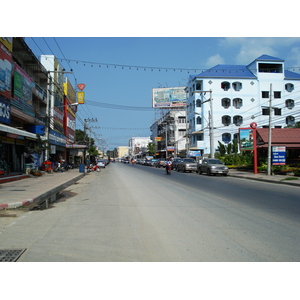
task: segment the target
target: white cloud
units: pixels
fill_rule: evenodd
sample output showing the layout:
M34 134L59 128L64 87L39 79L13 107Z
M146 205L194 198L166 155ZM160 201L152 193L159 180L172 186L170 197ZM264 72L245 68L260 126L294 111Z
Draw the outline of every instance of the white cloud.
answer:
M279 37L239 37L235 38L233 37L221 39L219 46L223 48L225 52L226 51L234 50L232 53L236 52L235 59L232 63L239 64L248 64L261 55L265 54L285 59L288 57L279 57L281 52L284 48L287 49L296 43L299 43L300 39L299 38ZM298 51L295 48L296 53Z
M220 54L215 54L217 55L212 56L207 59L206 64L205 62L206 67L210 68L213 67L218 64L224 64L224 60L221 56Z

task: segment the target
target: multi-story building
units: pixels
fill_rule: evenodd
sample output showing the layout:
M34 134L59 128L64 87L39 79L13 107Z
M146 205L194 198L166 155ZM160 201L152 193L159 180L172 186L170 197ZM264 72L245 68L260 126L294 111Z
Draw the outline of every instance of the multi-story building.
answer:
M155 143L157 156L161 157L178 156L185 156L187 141L186 134L187 130L186 117L186 109L171 109L152 125L150 129L152 133L151 138L152 142Z
M255 122L259 128L265 128L269 127L269 122L270 102L272 121L271 127L280 128L295 124L300 119L299 110L300 104L299 100L300 94L300 74L285 69L284 60L266 55L263 55L258 58L248 65L218 65L198 75L190 77L186 90L188 94L187 105L187 118L189 125L188 135L189 139L189 149L199 150L202 155L214 154L219 142L227 144L237 138L239 128L250 127L251 122Z
M71 144L75 142L75 128L76 108L70 108L76 99L76 92L68 81L64 82L63 71L54 56L45 56L39 61L25 42L24 38L0 38L0 174L11 172L24 172L27 165L40 167L43 161L49 158L51 153L56 158L67 158L66 143ZM42 145L45 140L50 141L51 149L49 154Z
M38 60L24 41L24 38L0 38L0 151L1 155L0 160L0 175L4 172L24 172L26 164L38 164L42 161L43 157L37 152L38 144L37 134L43 135L46 122L47 93L46 93L48 74L46 70Z
M146 155L148 147L148 144L152 142L151 141L150 137L132 137L129 141L128 152L130 157L141 157L142 155Z

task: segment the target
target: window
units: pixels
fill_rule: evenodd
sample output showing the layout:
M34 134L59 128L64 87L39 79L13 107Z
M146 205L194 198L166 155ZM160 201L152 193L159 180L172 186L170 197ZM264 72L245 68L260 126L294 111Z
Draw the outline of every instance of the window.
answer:
M290 116L286 117L286 124L289 125L294 125L295 123L295 118L293 116Z
M201 91L202 89L202 81L197 81L196 84L196 89L197 91Z
M201 117L199 115L196 120L196 123L199 125L201 125L202 121Z
M282 73L283 71L282 64L268 63L259 63L258 65L258 69L260 73Z
M234 82L232 85L234 90L236 91L240 91L242 88L242 83L240 82Z
M274 115L281 115L281 108L274 108Z
M186 130L179 129L178 132L179 137L180 136L184 136L186 131Z
M281 108L274 108L274 115L281 115ZM263 108L262 111L262 115L269 115L269 110L270 112L269 108Z
M178 123L186 123L186 118L184 117L178 117Z
M285 84L285 87L286 91L291 92L294 90L294 85L290 83L286 83L288 84Z
M274 98L276 99L281 98L281 92L279 91L274 91Z
M230 107L230 99L228 98L223 98L221 101L222 106L226 109Z
M269 108L263 108L262 111L262 115L269 115Z
M286 106L288 109L292 109L294 106L294 100L290 99L287 99L285 102Z
M230 83L229 82L225 82L225 81L221 83L221 87L224 91L228 91L230 88Z
M202 100L198 99L196 101L196 107L201 107L201 101Z
M238 115L236 116L234 116L233 119L233 124L236 124L234 125L239 126L243 124L243 117Z
M225 143L229 143L231 140L231 134L229 133L223 133L222 136L222 141Z
M227 115L226 115L222 117L222 124L225 126L229 126L231 123L231 117Z
M262 98L269 98L269 91L262 91Z
M243 103L242 99L238 98L234 98L236 99L233 99L233 105L236 109L240 109L241 108Z

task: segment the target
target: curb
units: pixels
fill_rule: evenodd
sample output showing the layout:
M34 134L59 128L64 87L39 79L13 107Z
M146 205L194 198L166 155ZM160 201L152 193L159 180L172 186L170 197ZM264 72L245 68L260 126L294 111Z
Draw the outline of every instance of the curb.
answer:
M257 181L261 181L271 183L278 184L282 184L294 186L300 186L300 183L296 183L291 181L286 180L282 181L278 181L270 180L262 178L258 178L245 176L236 175L232 174L228 174L228 176L233 177L244 179L252 180Z
M35 202L38 202L51 197L52 195L56 194L61 191L72 185L85 176L85 172L63 183L52 189L47 191L40 195L32 199L29 199L21 202L17 202L9 204L0 204L0 209L13 209L24 206L29 205Z

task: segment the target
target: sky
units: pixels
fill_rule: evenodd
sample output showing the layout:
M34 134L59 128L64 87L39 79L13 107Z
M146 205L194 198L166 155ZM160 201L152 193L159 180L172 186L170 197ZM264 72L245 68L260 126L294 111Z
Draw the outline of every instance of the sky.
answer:
M251 5L243 6L236 0L229 0L225 3L217 1L204 2L191 0L185 3L167 0L146 2L132 0L124 1L103 1L97 5L89 0L71 5L67 2L53 0L50 6L41 7L37 0L18 3L18 10L14 8L14 3L6 2L3 7L13 12L14 23L10 13L2 14L2 24L10 24L1 28L2 36L23 36L37 58L42 54L55 55L66 70L73 69L73 74L66 74L75 88L78 83L84 83L86 103L78 108L79 120L90 119L98 120L88 124L101 140L104 147L111 150L119 146L127 146L129 139L133 136L149 137L151 133L150 127L160 115L152 109L152 88L185 86L190 75L195 75L218 64L248 64L263 54L274 56L285 60L285 65L289 67L300 67L300 40L298 30L298 21L269 1L252 1ZM293 0L288 3L290 9L298 3ZM76 127L83 130L83 122L78 121Z
M247 65L263 54L274 56L285 60L285 67L295 67L298 73L300 69L300 38L295 37L155 37L26 37L25 41L37 57L43 54L56 56L64 69L68 72L72 70L72 74L66 74L75 88L78 83L85 83L85 104L79 106L78 111L79 119L75 128L83 130L83 119L97 119L97 122L89 122L88 125L101 141L101 146L111 150L119 146L127 146L130 137L147 137L151 134L150 127L160 115L152 107L152 89L160 87L171 87L186 86L189 76L198 74L207 69L219 64L242 64Z

